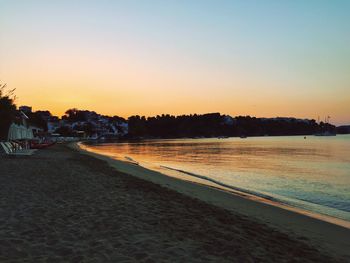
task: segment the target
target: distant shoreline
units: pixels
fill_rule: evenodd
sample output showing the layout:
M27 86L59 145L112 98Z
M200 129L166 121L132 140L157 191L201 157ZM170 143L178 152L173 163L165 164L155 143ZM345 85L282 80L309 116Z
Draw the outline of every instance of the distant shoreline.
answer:
M305 211L254 196L237 192L233 192L228 189L207 186L170 177L145 168L96 153L90 152L80 143L72 145L72 147L88 155L107 161L109 165L120 171L134 176L166 187L186 195L197 198L203 201L228 210L234 213L238 213L268 224L282 231L306 237L314 243L334 252L350 256L347 248L350 243L350 223L346 221Z
M254 138L258 138L291 137L306 137L306 139L309 137L326 138L330 138L340 136L349 136L350 134L336 134L336 136L318 136L314 134L301 134L296 135L264 135L258 136L260 135L252 136L247 136L243 138L239 136L229 136L222 138L220 136L206 137L148 137L132 138L134 137L126 138L115 138L95 139L91 139L81 140L88 144L90 143L113 142L135 142L153 140L161 140L194 139L221 139L223 140L233 138L239 139Z

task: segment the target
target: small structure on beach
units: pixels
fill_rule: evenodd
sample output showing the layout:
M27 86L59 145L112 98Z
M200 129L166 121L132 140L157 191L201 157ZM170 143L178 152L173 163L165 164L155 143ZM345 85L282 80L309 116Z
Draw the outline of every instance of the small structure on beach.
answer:
M12 123L9 128L8 135L8 139L9 141L14 140L29 140L34 138L33 131L33 127L35 130L35 127L29 126L28 121L29 118L26 115L26 114L21 111L19 111L15 122Z

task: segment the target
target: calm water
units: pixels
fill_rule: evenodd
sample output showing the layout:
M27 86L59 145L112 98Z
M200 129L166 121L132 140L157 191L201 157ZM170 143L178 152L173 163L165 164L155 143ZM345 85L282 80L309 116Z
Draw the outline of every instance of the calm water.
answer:
M217 183L227 185L245 192L251 193L276 200L296 207L350 221L350 135L340 135L335 137L323 137L307 136L307 140L303 136L283 137L276 137L213 139L187 139L165 140L151 140L135 143L117 143L94 145L92 150L107 154L119 159L132 158L145 167L160 171L165 174L185 179L213 185L209 180L197 179L196 175L205 177Z

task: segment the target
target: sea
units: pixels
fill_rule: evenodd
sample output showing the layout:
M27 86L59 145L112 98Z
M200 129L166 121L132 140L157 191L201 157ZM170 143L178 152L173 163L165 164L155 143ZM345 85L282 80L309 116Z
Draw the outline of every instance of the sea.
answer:
M338 135L336 136L296 136L232 138L167 139L158 139L129 142L102 143L89 145L90 150L107 155L116 159L136 163L149 169L158 171L168 176L230 190L253 195L317 214L329 216L350 222L350 135Z

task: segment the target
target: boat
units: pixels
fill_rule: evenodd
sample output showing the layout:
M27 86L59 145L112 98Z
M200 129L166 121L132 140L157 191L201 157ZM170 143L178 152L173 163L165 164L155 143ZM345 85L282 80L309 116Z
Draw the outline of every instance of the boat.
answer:
M336 132L335 131L331 131L328 130L324 131L314 134L314 136L336 136ZM323 122L327 125L331 123L329 121L330 119L332 117L329 116L325 117L325 122ZM319 118L318 116L318 120L319 122Z
M46 141L42 142L31 142L30 147L32 149L41 149L46 148L55 144L54 142Z

